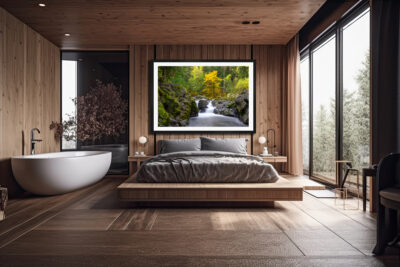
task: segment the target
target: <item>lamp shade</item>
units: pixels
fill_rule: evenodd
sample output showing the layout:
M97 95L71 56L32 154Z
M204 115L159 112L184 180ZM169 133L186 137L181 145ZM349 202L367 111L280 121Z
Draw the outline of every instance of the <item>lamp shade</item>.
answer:
M260 136L258 139L258 141L261 145L262 144L266 143L266 138L264 136Z
M147 143L147 138L144 136L140 136L138 140L140 144L144 144Z

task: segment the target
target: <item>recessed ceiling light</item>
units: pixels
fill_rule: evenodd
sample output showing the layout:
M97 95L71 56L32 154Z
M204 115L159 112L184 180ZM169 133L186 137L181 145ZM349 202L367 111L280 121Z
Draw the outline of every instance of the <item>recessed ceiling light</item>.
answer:
M39 3L38 6L41 7L46 7L46 4L44 3Z
M65 33L64 35L67 37L71 36L70 35L70 33Z

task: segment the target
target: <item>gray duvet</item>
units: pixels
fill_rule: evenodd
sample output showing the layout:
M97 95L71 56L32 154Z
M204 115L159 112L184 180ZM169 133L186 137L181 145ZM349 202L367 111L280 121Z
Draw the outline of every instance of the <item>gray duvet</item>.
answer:
M136 178L137 182L154 183L272 183L277 181L279 177L277 172L272 165L265 162L260 158L255 156L242 154L216 151L192 151L188 152L176 152L157 155L144 163L138 171Z

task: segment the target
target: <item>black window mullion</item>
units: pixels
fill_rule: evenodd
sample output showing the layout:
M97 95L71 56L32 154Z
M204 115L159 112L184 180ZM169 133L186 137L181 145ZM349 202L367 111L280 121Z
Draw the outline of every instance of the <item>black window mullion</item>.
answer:
M309 60L309 176L310 178L313 174L313 70L312 72L313 66L313 56L311 52L311 49L308 50Z
M343 41L341 28L337 28L336 31L336 115L336 123L335 127L336 131L336 160L343 160ZM343 174L340 170L338 180L335 185L339 186L343 178Z

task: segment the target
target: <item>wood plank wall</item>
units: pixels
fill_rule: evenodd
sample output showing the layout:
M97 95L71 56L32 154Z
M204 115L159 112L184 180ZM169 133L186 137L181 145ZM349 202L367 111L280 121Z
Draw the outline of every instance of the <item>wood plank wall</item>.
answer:
M60 115L60 49L0 7L0 128L0 184L8 187L11 196L19 190L12 177L10 162L12 155L30 154L30 130L36 127L40 129L41 133L38 137L45 140L37 145L37 153L59 151L59 143L55 141L53 132L50 131L49 126L52 120L59 121Z
M285 131L286 125L286 99L285 95L286 85L286 47L282 45L253 45L229 45L136 45L130 47L131 63L131 77L130 100L132 104L130 108L130 150L131 156L137 151L143 151L151 156L154 152L154 140L153 135L150 131L151 124L149 101L149 61L154 59L154 53L157 59L166 59L177 60L181 59L198 60L214 59L218 60L231 59L235 60L252 59L252 48L253 50L253 58L256 62L256 132L253 136L253 154L258 154L262 152L263 146L258 143L258 137L266 134L267 129L272 128L276 130L276 136L277 150L281 153L285 153L286 136ZM198 136L227 137L245 137L251 140L251 135L247 134L222 134L157 134L157 140L164 139L190 138ZM142 135L148 137L149 141L144 147L138 144L138 138Z
M253 154L260 154L265 146L258 143L259 136L265 136L268 129L274 129L276 133L276 149L281 155L285 155L286 150L284 146L286 138L284 131L287 120L285 111L287 99L284 97L286 89L286 83L285 81L287 68L286 65L286 47L275 45L255 45L253 49L253 57L256 62L256 132L253 138Z

